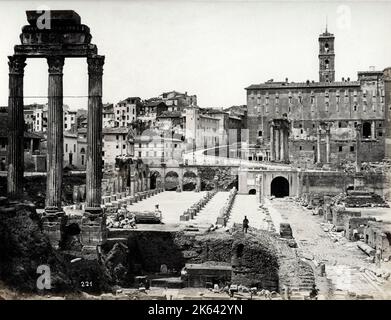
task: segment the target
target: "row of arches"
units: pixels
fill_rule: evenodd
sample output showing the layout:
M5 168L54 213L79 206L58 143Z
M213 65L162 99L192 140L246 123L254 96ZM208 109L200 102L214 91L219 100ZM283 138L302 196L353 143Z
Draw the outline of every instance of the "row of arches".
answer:
M157 171L151 171L150 178L150 185L151 189L159 188L163 188L167 191L173 191L177 190L178 186L182 185L183 191L192 191L196 189L197 185L197 180L198 176L194 172L190 171L186 171L183 175L183 179L182 184L179 176L177 172L173 171L168 171L165 176L163 181L162 175Z

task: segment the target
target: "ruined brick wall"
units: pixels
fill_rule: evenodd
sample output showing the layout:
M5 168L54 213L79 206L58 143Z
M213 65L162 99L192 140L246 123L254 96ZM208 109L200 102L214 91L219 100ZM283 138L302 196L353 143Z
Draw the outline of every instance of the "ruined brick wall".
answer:
M354 235L353 231L357 229L358 235L364 236L364 231L367 225L368 225L368 221L375 221L375 218L369 217L352 217L345 220L345 237L349 240L354 241L359 239L354 239Z
M302 182L302 192L333 194L337 194L346 191L346 187L354 185L354 173L334 172L304 172ZM381 173L369 172L364 172L364 183L366 191L375 193L382 196L390 195L390 175Z
M154 273L159 271L163 263L170 269L180 270L187 263L200 263L211 262L235 266L235 272L232 272L232 283L258 287L277 291L285 285L301 287L301 275L311 273L299 260L294 249L290 248L287 242L268 232L249 233L245 235L241 232L227 233L210 233L202 235L193 235L180 232L130 232L127 243L129 255L129 264L130 272L135 272L140 265L141 271ZM238 248L243 244L243 250L238 254ZM114 238L118 236L113 232L110 236ZM112 248L108 247L104 249L108 252Z
M346 225L346 221L354 217L359 217L361 216L361 212L353 211L347 211L342 209L338 206L332 208L332 215L333 217L332 222L334 226L339 227L345 227Z

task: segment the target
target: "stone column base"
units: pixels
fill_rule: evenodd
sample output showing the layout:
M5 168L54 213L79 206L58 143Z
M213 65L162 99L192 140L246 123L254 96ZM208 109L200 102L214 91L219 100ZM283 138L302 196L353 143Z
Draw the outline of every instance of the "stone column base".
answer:
M67 218L64 212L59 210L58 208L45 208L45 214L42 218L43 231L48 237L51 244L53 248L58 249L62 239L63 233L66 223Z
M88 249L87 247L93 247L93 248L106 242L107 238L108 230L106 226L106 217L103 213L97 214L92 214L88 212L85 212L81 222L81 237L80 237L82 245Z

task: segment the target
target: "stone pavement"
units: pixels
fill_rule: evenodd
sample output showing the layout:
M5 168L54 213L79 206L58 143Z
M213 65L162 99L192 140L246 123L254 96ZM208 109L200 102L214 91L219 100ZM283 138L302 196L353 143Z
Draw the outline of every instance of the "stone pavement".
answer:
M301 206L290 198L275 198L274 200L266 199L265 204L274 215L280 215L282 222L289 222L293 231L293 235L298 245L298 251L307 259L316 264L322 262L326 264L326 281L329 285L329 290L336 293L346 292L350 291L359 294L366 294L371 295L377 298L384 298L384 292L381 287L369 279L360 269L373 267L373 264L366 260L367 256L362 251L358 249L356 244L348 241L344 238L335 239L329 232L325 232L320 224L323 218L317 216L313 216L311 211ZM280 219L277 217L276 222Z
M250 226L258 229L267 230L267 223L264 221L265 215L261 209L259 209L259 205L257 202L257 196L253 195L237 194L234 201L233 205L227 225L227 227L232 227L234 223L241 224L243 220L245 215L246 215L249 221Z
M159 209L161 210L163 219L162 218L163 223L168 224L176 224L180 223L179 218L182 213L186 210L194 203L201 199L206 192L196 192L188 191L180 192L170 191L166 191L128 206L127 205L128 210L133 211L155 211L155 205L159 203Z

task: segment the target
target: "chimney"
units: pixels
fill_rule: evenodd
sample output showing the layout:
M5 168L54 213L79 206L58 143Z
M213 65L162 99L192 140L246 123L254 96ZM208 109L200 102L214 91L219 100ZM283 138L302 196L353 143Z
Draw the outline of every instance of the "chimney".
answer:
M375 66L369 66L369 71L375 71Z

